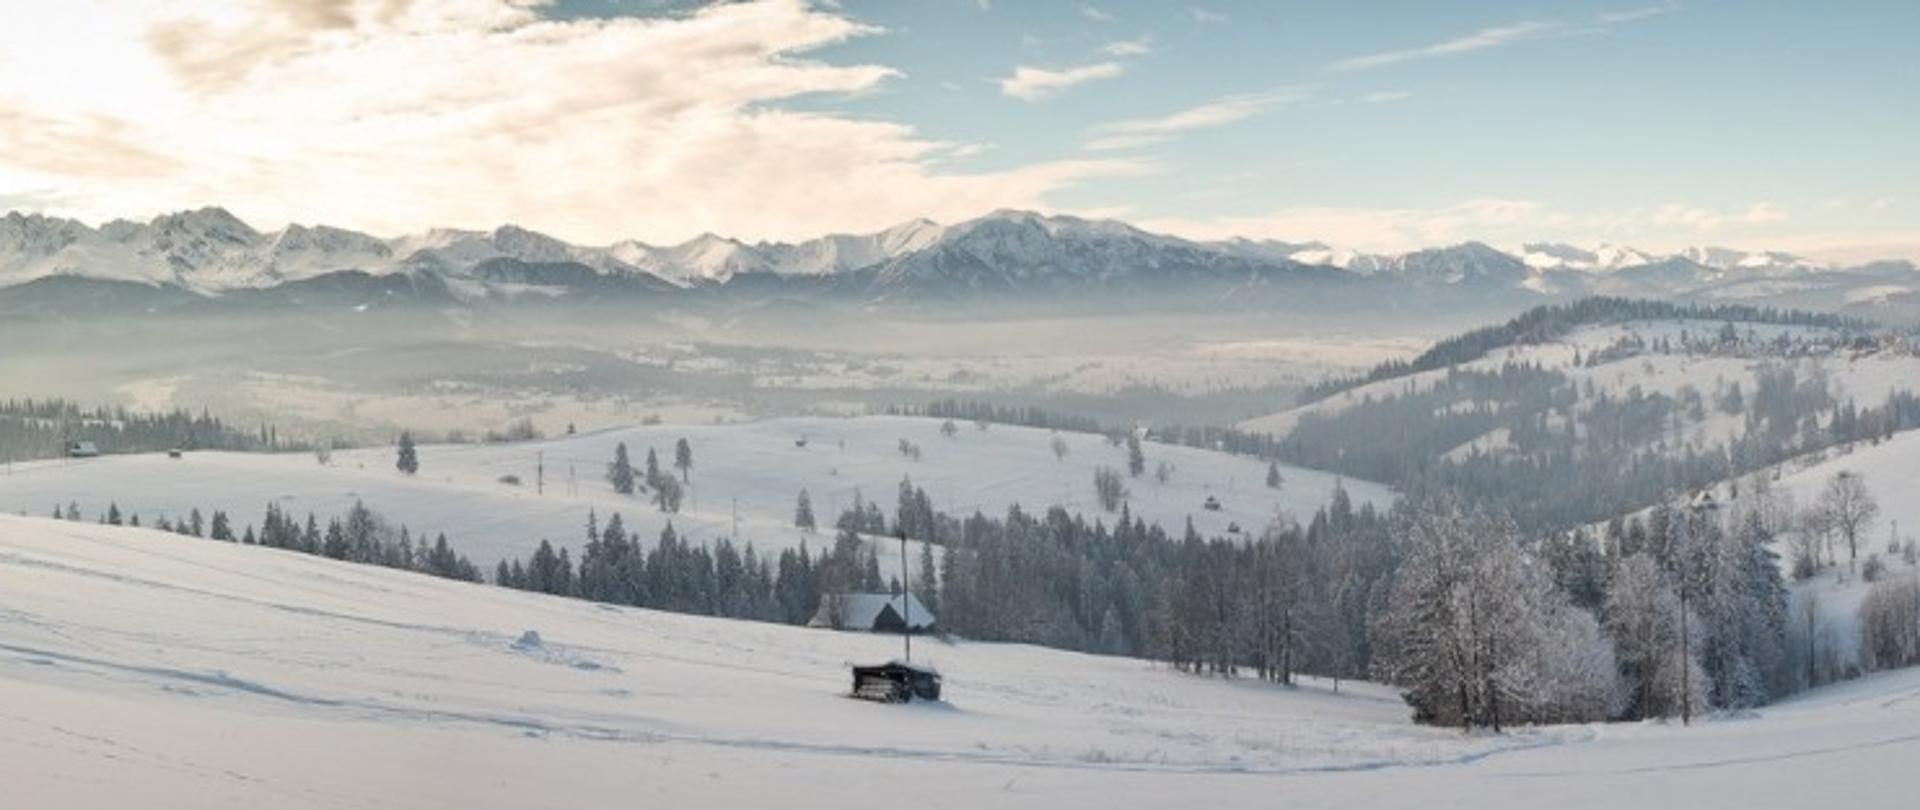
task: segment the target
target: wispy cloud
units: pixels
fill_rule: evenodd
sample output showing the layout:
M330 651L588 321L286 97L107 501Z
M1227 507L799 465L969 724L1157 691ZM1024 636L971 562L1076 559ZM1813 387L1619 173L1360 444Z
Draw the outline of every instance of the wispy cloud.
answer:
M1090 150L1105 151L1135 148L1160 142L1182 132L1222 126L1246 119L1276 106L1303 100L1306 96L1305 91L1290 90L1278 92L1225 97L1162 117L1114 122L1094 128L1096 137L1086 145Z
M1216 11L1201 7L1190 7L1189 14L1194 21L1205 24L1223 24L1231 21L1227 15Z
M1081 3L1077 7L1080 14L1087 19L1098 22L1112 22L1114 18L1111 14L1089 3Z
M1025 66L1017 66L1012 75L998 80L1002 93L1007 96L1027 101L1037 101L1054 96L1072 87L1088 82L1116 78L1124 74L1125 68L1117 62L1103 62L1094 64L1057 70Z
M1604 24L1615 24L1631 22L1651 18L1679 10L1678 4L1666 4L1632 9L1627 9L1601 12L1597 17L1598 21Z
M1328 69L1341 72L1373 69L1401 63L1463 54L1537 38L1567 30L1566 24L1550 21L1524 21L1506 25L1486 28L1465 36L1419 47L1375 53L1339 60L1328 65Z
M1726 211L1677 203L1665 204L1653 212L1652 222L1657 225L1671 227L1682 227L1702 231L1712 231L1728 225L1741 225L1752 226L1778 224L1789 221L1791 217L1786 210L1771 202L1755 202L1742 211Z
M1124 40L1109 42L1100 49L1103 54L1116 57L1127 57L1149 55L1153 50L1151 35L1144 35L1134 40Z
M1534 233L1540 227L1563 223L1566 217L1550 211L1538 201L1482 197L1435 209L1308 206L1283 208L1253 216L1210 219L1167 219L1142 221L1140 226L1197 239L1220 239L1240 236L1298 241L1317 240L1347 248L1371 251L1398 251L1507 234Z
M1413 97L1413 92L1402 90L1380 91L1365 94L1356 98L1354 102L1362 104L1383 104L1406 100Z

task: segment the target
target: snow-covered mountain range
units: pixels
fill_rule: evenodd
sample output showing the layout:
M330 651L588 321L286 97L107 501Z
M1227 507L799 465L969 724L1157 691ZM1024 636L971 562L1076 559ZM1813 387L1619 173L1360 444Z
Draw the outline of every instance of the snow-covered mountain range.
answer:
M96 227L68 219L16 212L0 216L0 289L56 277L131 282L202 296L271 289L342 273L364 281L400 275L463 295L579 293L582 289L803 288L889 301L931 295L1193 288L1214 284L1230 289L1287 287L1287 282L1397 284L1430 290L1439 287L1552 297L1600 294L1766 299L1831 292L1834 306L1914 298L1920 274L1906 261L1846 268L1785 253L1706 247L1663 254L1615 245L1531 243L1507 250L1476 242L1395 254L1361 253L1320 243L1241 239L1204 242L1149 232L1121 222L1003 210L953 225L917 220L875 233L830 235L798 243L750 243L711 234L666 247L630 240L603 246L577 245L511 224L489 231L439 229L391 239L333 227L293 225L263 233L219 207L162 215L146 223L118 220Z

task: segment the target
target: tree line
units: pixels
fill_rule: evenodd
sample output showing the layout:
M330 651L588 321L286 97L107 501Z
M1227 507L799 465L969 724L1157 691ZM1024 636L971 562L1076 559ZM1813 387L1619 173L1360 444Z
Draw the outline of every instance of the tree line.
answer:
M10 399L0 403L0 462L6 462L66 457L71 442L92 442L103 453L140 453L179 449L185 450L274 451L305 449L302 443L281 439L275 426L264 424L252 429L235 426L204 411L197 414L181 409L162 412L146 412L120 407L87 407L65 399Z

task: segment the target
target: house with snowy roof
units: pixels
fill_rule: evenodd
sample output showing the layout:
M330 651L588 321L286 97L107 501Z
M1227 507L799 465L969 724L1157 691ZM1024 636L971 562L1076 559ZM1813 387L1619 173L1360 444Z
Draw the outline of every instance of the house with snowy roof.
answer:
M916 596L863 593L824 595L816 615L809 621L809 626L842 630L895 633L907 632L922 634L937 632L937 619Z

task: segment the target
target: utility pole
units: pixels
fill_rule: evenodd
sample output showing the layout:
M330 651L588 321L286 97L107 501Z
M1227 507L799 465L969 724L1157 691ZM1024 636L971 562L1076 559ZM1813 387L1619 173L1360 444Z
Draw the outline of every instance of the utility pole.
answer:
M903 637L905 648L905 662L911 665L911 637L912 633L911 616L912 597L911 592L911 580L908 570L907 534L902 530L899 534L902 576L901 581L902 589Z
M736 496L732 501L732 538L735 543L739 543L739 521L738 500Z
M1690 685L1691 657L1690 653L1686 579L1683 571L1679 589L1680 607L1682 659L1680 663L1682 670L1682 712L1683 726L1690 725L1691 709L1691 690Z
M536 474L537 486L537 494L544 495L544 451L537 451L537 470Z

